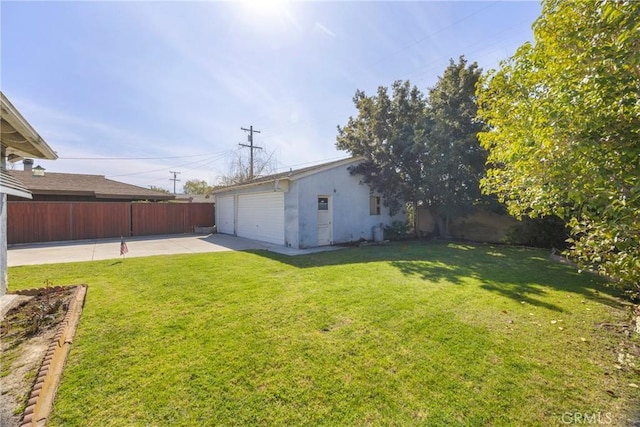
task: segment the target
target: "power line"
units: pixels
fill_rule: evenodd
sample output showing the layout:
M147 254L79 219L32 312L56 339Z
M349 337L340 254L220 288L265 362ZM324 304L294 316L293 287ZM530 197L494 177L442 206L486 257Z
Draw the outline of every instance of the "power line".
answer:
M471 54L485 51L498 44L498 41L508 38L504 36L513 32L509 30L518 29L524 22L530 22L526 19L522 19L507 27L491 34L491 44L484 41L476 41L475 43L467 44L467 50L464 51L464 56L468 61L473 62ZM405 79L410 81L415 84L426 81L431 77L430 72L439 70L443 71L447 67L449 59L453 59L451 55L443 55L434 60L430 65L416 68L412 71L407 73ZM454 24L450 24L431 33L384 56L387 59L422 42L430 37L434 36L453 25ZM319 121L315 121L310 118L306 118L297 123L302 129L307 129L314 125L317 127L333 121L333 119L328 119ZM276 127L262 140L269 141L286 134L285 125ZM458 19L453 23L458 23L481 12L492 7L492 5L488 5ZM368 66L374 67L383 62L383 58L369 63ZM468 49L477 46L482 47L471 50ZM292 105L296 103L292 102L286 105ZM485 65L480 63L479 66Z
M496 6L493 2L474 10L469 13L460 17L444 26L440 27L435 30L417 37L410 34L412 41L403 44L403 45L391 52L386 53L378 57L378 59L367 61L364 64L351 61L351 63L359 68L370 68L379 66L379 65L388 63L391 58L422 43L470 18L474 18L487 10ZM296 100L284 103L280 102L279 105L282 108L288 108L300 102L296 99ZM266 117L270 112L266 112L257 116L259 118ZM406 27L404 31L408 34Z
M212 156L205 159L199 160L192 162L188 162L177 165L156 169L137 172L123 174L113 175L108 176L108 178L122 177L125 176L142 175L157 172L169 170L172 168L176 168L199 163L207 162L211 162L215 160L219 160L229 154L229 150Z
M495 7L495 4L490 3L490 4L475 10L468 14L463 16L458 19L448 23L447 25L441 27L418 38L417 38L410 34L410 36L413 40L413 42L408 43L392 52L384 54L377 60L376 60L365 65L368 67L372 67L389 61L391 57L399 54L411 48L415 45L418 45L425 41L430 39L439 34L455 26L465 20L474 17L489 8ZM405 27L405 31L408 35L408 31Z
M465 50L464 57L470 60L469 54L472 54L485 51L497 44L496 41L507 38L506 35L512 34L506 30L518 29L519 25L525 22L529 22L526 20L520 20L504 29L494 32L489 40L494 41L491 43L487 43L486 40L473 43L467 45L467 49L476 47L477 45L481 47L477 49ZM429 72L439 69L443 69L447 66L439 65L434 65L433 63L440 64L439 60L443 62L453 58L444 55L433 61L432 62L431 66L421 67L408 75L407 80L415 78L414 82L419 82L427 80L429 77ZM481 66L484 64L479 64L477 65Z
M203 154L180 156L156 157L59 157L58 160L109 160L107 161L116 160L163 160L184 158L199 157L212 153L205 153Z

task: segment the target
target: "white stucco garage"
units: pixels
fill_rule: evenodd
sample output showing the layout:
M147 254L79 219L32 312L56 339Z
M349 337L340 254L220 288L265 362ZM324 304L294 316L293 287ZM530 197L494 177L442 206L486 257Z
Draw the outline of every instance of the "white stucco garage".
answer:
M405 220L405 211L391 216L380 195L376 194L362 181L362 177L350 175L349 167L363 161L358 158L350 158L260 178L249 183L221 188L215 191L216 207L216 224L218 232L296 248L305 248L357 241L361 239L373 240L373 227L390 224L394 220Z

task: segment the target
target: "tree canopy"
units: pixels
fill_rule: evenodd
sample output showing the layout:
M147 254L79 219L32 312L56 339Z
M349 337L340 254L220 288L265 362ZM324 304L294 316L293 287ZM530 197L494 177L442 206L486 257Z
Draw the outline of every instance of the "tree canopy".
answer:
M345 150L354 156L363 156L366 160L352 169L352 174L363 174L363 180L383 196L384 203L394 212L398 211L405 201L415 202L422 198L421 185L423 174L422 156L425 143L424 139L430 126L429 120L425 113L426 106L424 96L416 87L411 87L409 82L395 81L391 88L392 92L390 97L386 87L379 87L376 96L366 96L363 91L358 90L353 99L359 115L355 118L350 117L344 127L338 126L338 133L336 145L338 149Z
M187 180L183 186L183 191L185 194L196 195L202 195L211 194L212 188L206 181L202 180L192 179L194 180Z
M487 176L482 183L484 191L497 194L513 215L534 217L554 214L567 220L572 227L572 245L569 254L584 267L595 269L622 282L638 285L640 276L640 3L631 1L568 2L559 0L543 1L542 14L534 24L535 43L522 45L513 57L501 63L499 69L486 77L479 92L480 117L488 123L489 129L479 135L482 144L489 152Z
M230 158L227 167L226 173L218 178L219 185L227 186L245 183L251 181L250 174L250 161L244 150L238 149ZM254 178L268 175L274 173L277 169L277 160L275 155L275 151L270 151L265 148L255 151L254 157L253 172Z
M433 124L425 145L423 156L425 172L423 183L424 202L431 208L433 214L443 222L449 218L468 213L481 196L479 185L481 179L484 175L486 152L480 145L476 134L483 129L484 124L477 120L476 86L481 76L481 70L476 63L468 64L464 57L460 57L457 63L452 60L434 87L430 89L428 100L428 113ZM444 232L447 228L447 223L441 223Z
M386 87L379 87L376 95L368 96L358 89L353 99L358 112L357 118L350 117L344 127L338 126L337 148L365 158L364 162L353 168L352 173L363 175L363 180L383 196L384 203L394 211L400 209L405 202L428 207L439 222L439 231L446 234L447 218L466 213L480 195L479 182L484 170L485 153L475 136L483 125L476 121L476 88L481 72L476 63L468 65L462 56L456 64L453 60L427 96L408 82L396 81L391 87L391 95Z
M170 194L172 193L168 190L157 186L151 185L149 185L149 189L166 194Z

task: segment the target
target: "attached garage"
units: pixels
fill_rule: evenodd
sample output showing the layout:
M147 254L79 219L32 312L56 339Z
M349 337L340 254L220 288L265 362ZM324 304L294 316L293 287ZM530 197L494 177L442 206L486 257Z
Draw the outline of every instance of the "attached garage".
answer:
M284 245L284 193L280 192L270 192L268 193L245 194L238 196L238 209L237 236L257 240L280 245Z
M234 234L235 228L235 217L234 196L226 196L224 197L218 197L216 203L216 208L215 210L217 217L216 223L218 232L226 234Z

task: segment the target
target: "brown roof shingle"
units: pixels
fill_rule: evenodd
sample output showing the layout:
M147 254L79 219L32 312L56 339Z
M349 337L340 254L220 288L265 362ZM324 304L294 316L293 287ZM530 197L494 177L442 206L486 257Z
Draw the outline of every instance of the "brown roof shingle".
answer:
M144 188L108 179L101 175L58 173L47 173L43 176L35 176L29 171L8 171L8 173L22 181L26 187L35 195L40 194L74 196L91 196L106 199L157 200L170 200L175 196Z

